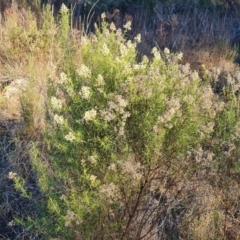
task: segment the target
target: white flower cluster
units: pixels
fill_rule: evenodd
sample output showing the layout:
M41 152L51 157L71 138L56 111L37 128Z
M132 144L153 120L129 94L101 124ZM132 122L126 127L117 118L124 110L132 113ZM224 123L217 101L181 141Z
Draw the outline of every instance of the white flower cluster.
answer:
M153 79L150 75L150 71L148 74L149 75L137 75L134 79L133 77L133 82L135 85L135 94L147 99L151 98L153 91L153 89L151 85L150 87L152 79L154 82L154 76ZM163 90L163 87L162 88Z
M126 30L131 30L131 25L132 25L131 21L129 21L122 27Z
M54 120L57 124L62 125L64 123L64 119L63 116L60 116L56 114L54 116Z
M224 155L229 158L230 157L232 157L232 153L236 148L236 144L235 146L232 142L226 141L222 142L221 145L222 149L224 149Z
M193 106L194 104L194 97L191 95L188 94L184 96L183 99L187 104L188 102L188 104Z
M86 78L90 78L91 76L91 71L88 67L83 64L82 64L78 70L77 68L77 72L80 77Z
M67 74L66 74L63 72L60 73L59 84L64 84L68 82L68 78Z
M12 221L8 222L8 226L11 227L13 227L15 224L16 226L16 224L14 220L10 220Z
M72 224L74 224L78 225L82 223L82 219L72 211L68 210L67 211L67 212L65 224L66 227L71 227Z
M227 83L226 83L228 87L230 87L233 92L239 92L240 88L240 71L235 71L231 74L229 73L228 75L224 77L224 80L227 80ZM220 81L219 79L218 81Z
M127 54L128 53L128 49L126 45L122 43L120 45L120 54L123 56Z
M132 66L133 70L141 70L146 68L146 65L144 65L141 63L139 64L135 64Z
M74 136L73 132L69 132L65 137L66 140L72 142L76 139L75 134Z
M111 107L116 110L120 112L120 113L123 112L123 108L125 108L128 104L128 102L120 95L114 95L114 99L113 97L114 102L111 102L109 103L110 107Z
M215 124L214 122L209 122L205 125L201 126L201 134L200 134L201 136L204 132L204 137L206 133L210 133L213 132Z
M116 27L114 23L112 22L110 25L110 30L115 31L116 31Z
M188 74L191 73L190 64L188 63L184 64L186 65L181 65L180 63L179 68L180 73L184 74Z
M90 175L89 181L90 180L93 185L96 180L98 178L94 175Z
M211 70L211 75L213 82L218 82L220 79L221 69L218 67L213 67Z
M104 27L102 34L103 32L103 34L105 38L109 37L110 33L109 29L105 28Z
M57 97L51 97L51 104L53 108L53 109L57 110L61 110L63 106L62 101L61 100L56 98Z
M92 155L88 157L88 159L91 164L95 164L97 161L95 156Z
M110 184L104 184L101 189L99 193L100 193L101 196L105 198L111 203L112 203L117 200L119 199L119 192L118 188L115 184L111 182Z
M141 34L139 34L133 39L138 43L142 42L141 41Z
M81 162L82 167L85 168L86 166L86 160L84 159L82 159Z
M117 64L121 64L122 62L122 60L117 56L116 55L115 59L114 59Z
M106 13L104 11L101 15L101 19L103 19L103 21L106 17Z
M167 48L164 49L164 54L166 61L167 59L168 64L172 64L174 65L179 63L179 61L181 61L183 56L183 52L182 54L181 52L177 54L176 52L176 54L169 52L171 51Z
M117 164L113 163L107 168L112 171L116 171L117 170L116 165Z
M181 61L183 57L183 53L181 52L177 54L176 57L177 60Z
M108 56L110 52L109 48L108 47L106 44L107 43L103 43L102 47L101 52L103 56Z
M123 174L127 174L126 178L132 181L137 181L141 180L143 176L142 172L143 168L140 163L135 161L134 158L133 154L130 154L128 157L127 161L125 162L120 163Z
M110 100L111 99L108 103L108 108L100 111L101 116L104 120L109 122L114 120L118 120L118 124L116 125L115 130L117 132L118 136L119 137L124 135L124 129L126 122L127 119L130 115L131 114L127 111L125 111L126 106L127 108L128 103L121 95L117 94L114 94L110 96Z
M17 173L13 172L9 172L8 177L10 179L15 179L17 177Z
M115 34L116 37L119 42L124 41L124 37L123 36L122 31L119 27L119 30L118 28Z
M129 40L125 43L124 44L122 40L118 40L121 42L119 48L119 52L121 56L125 56L130 52L128 51L134 52L136 48L136 42L131 42L133 41ZM121 62L120 58L118 61L116 57L115 61L120 63Z
M67 13L69 11L65 4L64 3L61 5L60 12L63 13Z
M108 108L100 111L101 117L106 121L111 121L115 119L119 115L117 114L121 114L124 115L124 119L126 119L129 115L129 113L126 114L124 109L128 104L128 103L122 96L117 94L118 95L114 95L110 96L111 100L111 101L108 102Z
M170 50L167 48L165 48L164 51L165 55L169 55L170 54Z
M214 153L208 150L204 151L201 146L200 148L189 151L188 152L188 157L192 158L192 159L198 163L204 163L206 164L212 161L214 156Z
M161 55L159 51L156 47L154 47L151 52L153 55L155 60L160 60L161 59Z
M166 112L162 115L158 117L158 121L166 126L166 127L171 128L172 128L172 125L169 123L175 115L176 116L181 117L182 114L181 109L181 105L179 99L175 98L173 98L166 102Z
M134 69L131 65L132 64L126 63L124 67L124 70L123 71L125 76L130 76L132 73Z
M81 36L81 46L85 46L91 43L88 36ZM95 38L95 34L93 37Z
M130 49L135 51L136 45L136 43L131 41L132 40L128 40L126 44L127 47L130 51Z
M88 122L88 121L92 121L96 118L97 114L97 111L95 109L91 109L91 110L85 112L84 116L84 120Z
M89 100L91 94L91 90L90 87L86 86L82 86L82 87L79 93L82 98L88 100Z
M231 136L231 140L234 141L240 138L240 130L239 126L235 126L234 129L234 130Z
M101 87L105 85L105 82L103 76L100 74L98 74L97 79L97 84L96 85L97 87Z
M206 109L211 109L213 104L212 100L214 95L214 94L211 87L205 87L203 91L202 90L201 101L201 108Z
M149 59L145 54L142 58L141 64L142 63L144 65L148 65L149 61Z
M101 117L106 121L109 121L107 122L114 120L116 117L115 113L112 111L110 111L106 109L107 110L100 110Z

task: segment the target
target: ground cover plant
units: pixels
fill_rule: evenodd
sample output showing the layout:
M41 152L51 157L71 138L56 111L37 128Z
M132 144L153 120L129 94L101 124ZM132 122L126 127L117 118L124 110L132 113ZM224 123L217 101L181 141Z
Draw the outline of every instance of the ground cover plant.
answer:
M11 135L7 135L6 131L2 132L1 158L1 192L5 194L1 199L1 216L9 216L0 223L5 232L0 232L4 238L27 239L238 239L239 230L239 149L239 69L225 76L218 68L206 70L202 79L198 73L182 61L184 55L180 52L172 52L167 48L153 47L148 57L138 50L142 43L142 35L131 37L132 25L131 21L125 21L122 29L109 20L107 14L101 14L101 21L95 24L95 32L90 34L71 29L71 18L69 9L63 4L56 21L49 6L44 8L42 18L37 17L29 11L12 8L7 12L5 24L1 31L1 75L6 76L14 71L15 76L26 78L28 85L19 99L22 109L20 122L22 126L12 126ZM2 103L7 104L6 94L8 87L4 87ZM9 128L9 122L2 122L2 129ZM4 186L13 186L15 190L9 187L7 192Z

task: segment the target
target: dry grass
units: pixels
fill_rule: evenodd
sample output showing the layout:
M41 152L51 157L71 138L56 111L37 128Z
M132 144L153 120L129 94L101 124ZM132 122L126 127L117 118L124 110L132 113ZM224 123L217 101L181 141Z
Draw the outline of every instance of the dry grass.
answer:
M142 7L135 7L130 9L126 15L122 15L118 12L112 14L109 20L114 22L118 26L120 26L129 19L133 19L133 28L129 35L131 37L135 36L138 32L142 34L142 42L139 46L139 50L143 54L149 55L153 46L157 46L162 50L166 47L173 51L179 51L184 53L183 63L189 63L194 66L197 63L203 64L209 69L215 66L220 66L225 71L232 71L234 67L233 61L238 60L238 46L240 38L240 34L239 30L240 25L240 21L235 17L239 15L240 8L238 12L225 10L221 12L215 9L200 7L196 5L182 2L180 3L174 2L168 5L158 4L154 10L154 14L150 17Z

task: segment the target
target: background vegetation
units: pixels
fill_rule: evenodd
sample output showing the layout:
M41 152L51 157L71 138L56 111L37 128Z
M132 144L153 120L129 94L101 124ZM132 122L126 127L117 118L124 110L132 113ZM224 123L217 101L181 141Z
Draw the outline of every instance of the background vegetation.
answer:
M1 0L2 12L0 35L1 118L0 131L0 236L5 239L239 239L239 166L239 145L240 141L239 102L240 73L238 64L239 44L239 21L236 17L238 1L151 1L118 1L118 6L112 1L95 3L89 0L78 4L82 7L79 15L74 1L54 2L55 8L38 1L32 2L22 1L9 5ZM153 17L149 19L150 11Z

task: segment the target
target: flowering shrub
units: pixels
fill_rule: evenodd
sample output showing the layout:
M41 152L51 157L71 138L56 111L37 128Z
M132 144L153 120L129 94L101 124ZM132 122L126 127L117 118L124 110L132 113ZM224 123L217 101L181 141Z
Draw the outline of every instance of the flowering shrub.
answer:
M74 51L71 47L71 41L66 22L68 18L68 9L62 8L59 34L61 43L65 50L66 65L59 69L58 78L49 82L48 109L48 122L44 140L47 146L47 157L42 160L36 148L32 148L32 163L38 175L39 186L45 197L43 215L34 220L28 219L38 232L48 238L59 237L66 239L139 239L159 234L159 225L163 227L163 216L169 216L169 212L181 205L188 205L187 197L180 196L182 191L189 186L190 180L210 166L214 156L219 156L219 148L210 148L207 143L217 136L225 136L221 131L222 117L228 111L224 103L214 94L210 85L199 78L197 72L190 70L189 65L180 65L182 54L173 54L166 48L163 53L156 48L152 48L152 59L143 56L138 62L136 46L141 40L141 36L137 36L133 41L125 39L124 35L131 27L130 23L125 24L123 30L116 28L113 23L109 26L103 19L101 28L96 27L96 34L89 37L81 36L81 64L76 66L71 57Z

